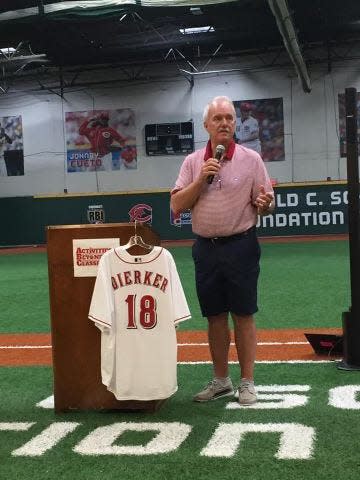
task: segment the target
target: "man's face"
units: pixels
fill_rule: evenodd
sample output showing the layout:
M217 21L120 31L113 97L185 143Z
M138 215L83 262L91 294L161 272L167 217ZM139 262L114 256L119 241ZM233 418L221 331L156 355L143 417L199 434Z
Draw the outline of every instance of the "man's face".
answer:
M241 117L242 119L246 119L250 117L250 111L248 110L241 110Z
M228 102L220 102L211 105L209 109L207 118L204 123L205 128L209 134L211 142L217 145L220 144L228 144L232 141L236 125L236 117L234 109Z

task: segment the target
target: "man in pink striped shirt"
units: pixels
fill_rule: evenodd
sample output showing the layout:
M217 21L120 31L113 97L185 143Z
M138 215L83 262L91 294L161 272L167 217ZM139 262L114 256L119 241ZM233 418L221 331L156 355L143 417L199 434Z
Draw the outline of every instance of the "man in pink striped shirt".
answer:
M192 210L192 228L197 237L193 247L197 292L202 313L208 320L208 335L214 373L213 380L194 397L194 401L204 402L233 394L234 390L229 374L228 359L230 336L228 321L229 312L233 320L236 345L240 368L239 404L250 405L256 402L256 394L254 386L254 368L256 349L256 329L253 315L257 310L257 285L259 270L260 249L256 235L257 216L271 213L274 208L274 194L267 171L259 154L233 142L236 123L236 115L234 105L228 97L215 97L204 109L204 126L210 138L205 148L196 151L185 158L171 196L171 207L175 214L188 209ZM219 160L215 158L218 145L225 147L224 152Z

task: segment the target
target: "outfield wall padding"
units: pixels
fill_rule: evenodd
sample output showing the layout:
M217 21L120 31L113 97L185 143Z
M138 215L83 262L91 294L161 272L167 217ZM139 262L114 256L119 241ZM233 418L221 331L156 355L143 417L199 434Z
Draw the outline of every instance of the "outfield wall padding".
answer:
M188 211L176 217L170 212L170 191L153 192L121 192L109 194L67 194L47 196L13 197L0 198L1 221L0 246L45 244L45 229L47 225L82 224L88 223L88 206L101 204L104 210L106 223L146 222L156 231L162 240L180 240L193 238L191 227L191 215ZM258 220L258 236L281 236L342 234L347 232L347 186L345 182L325 182L321 183L289 184L275 186L275 194L277 206L273 214Z

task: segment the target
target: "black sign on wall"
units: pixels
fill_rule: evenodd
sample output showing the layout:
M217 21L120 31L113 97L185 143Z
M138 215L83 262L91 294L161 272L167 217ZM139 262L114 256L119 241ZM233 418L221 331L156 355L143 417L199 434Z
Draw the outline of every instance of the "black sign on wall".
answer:
M145 138L146 154L151 156L156 155L176 155L185 154L193 152L194 148L193 123L191 122L152 124L145 125Z

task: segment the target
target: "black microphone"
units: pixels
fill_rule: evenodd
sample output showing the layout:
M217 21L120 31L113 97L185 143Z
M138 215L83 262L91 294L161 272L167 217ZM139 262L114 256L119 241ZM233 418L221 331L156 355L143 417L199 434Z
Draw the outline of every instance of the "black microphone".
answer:
M219 161L225 151L225 147L222 145L217 145L215 152L215 156L214 158ZM214 177L214 175L209 175L207 178L207 182L208 184L212 184Z

